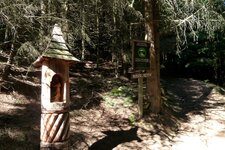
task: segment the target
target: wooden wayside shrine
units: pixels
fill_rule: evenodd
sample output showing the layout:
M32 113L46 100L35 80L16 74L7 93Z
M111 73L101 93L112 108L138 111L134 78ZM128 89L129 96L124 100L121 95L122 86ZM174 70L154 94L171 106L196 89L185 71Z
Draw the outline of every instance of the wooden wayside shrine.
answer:
M68 143L70 134L70 122L69 113L70 97L69 74L69 67L71 63L79 62L79 60L72 55L69 51L62 34L61 28L56 24L53 29L52 33L52 37L51 41L46 50L33 64L36 67L41 67L42 71L41 82L41 118L40 149L42 150L55 149L66 150L70 147Z

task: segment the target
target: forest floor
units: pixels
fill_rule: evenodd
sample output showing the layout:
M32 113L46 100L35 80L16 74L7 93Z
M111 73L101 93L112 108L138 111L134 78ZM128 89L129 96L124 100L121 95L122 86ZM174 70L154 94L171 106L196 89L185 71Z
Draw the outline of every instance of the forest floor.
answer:
M220 149L225 146L225 91L221 88L209 83L193 79L175 78L164 78L161 80L163 105L162 111L159 115L151 114L146 106L145 116L141 119L137 119L138 110L137 105L137 80L129 80L124 77L118 79L114 78L112 68L108 65L102 65L100 70L93 69L92 67L78 69L73 67L70 73L71 95L70 124L71 135L70 138L70 150L85 150L89 149L98 150L171 150L183 150L187 149L198 150L209 150ZM1 90L0 97L0 149L3 150L34 150L39 149L40 123L40 116L41 112L40 107L40 71L33 71L27 74L26 68L19 68L13 67L9 80Z

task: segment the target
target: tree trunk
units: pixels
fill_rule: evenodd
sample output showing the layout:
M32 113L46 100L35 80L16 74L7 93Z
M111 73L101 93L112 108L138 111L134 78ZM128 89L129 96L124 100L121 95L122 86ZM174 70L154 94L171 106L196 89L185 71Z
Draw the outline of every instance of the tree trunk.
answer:
M62 1L58 1L56 5L57 16L61 18L61 25L60 23L63 32L64 34L64 38L67 43L69 43L68 40L68 36L69 38L68 33L69 32L68 25L67 17L68 5L68 1L66 0L60 0Z
M84 60L85 58L85 8L84 10L85 5L84 0L82 2L83 7L82 5L81 12L81 18L82 16L81 21L82 19L81 32L82 37L81 46L82 46L81 53L81 60Z
M100 11L98 7L98 0L96 0L96 10L95 10L97 15L96 16L96 26L97 40L98 41L96 45L96 54L97 64L97 68L99 68L99 64L100 54L99 43L100 45L100 36L99 31L100 33L99 28L99 13Z
M8 78L11 68L14 56L16 55L17 51L15 49L15 44L16 32L14 28L12 35L12 42L9 56L8 57L7 63L4 69L3 70L2 79L3 81L8 79Z
M145 19L146 25L145 23L146 29L146 40L150 42L151 43L150 50L150 71L149 69L151 76L148 78L147 83L147 84L149 95L151 106L151 111L154 113L159 113L161 108L161 101L160 82L160 65L159 54L160 56L159 49L159 39L158 24L159 16L158 1L154 0L146 0L144 2L146 3L144 4L145 10Z
M114 56L114 58L112 57L113 58L112 62L115 63L115 77L118 78L119 78L119 54L118 47L116 45L117 38L118 37L114 36L112 42L112 46L113 44L112 49L112 56ZM115 13L114 13L116 8L115 7L115 0L113 3L113 16L112 14L113 19L112 17L113 23L113 29L115 33L117 27L116 26L116 18Z

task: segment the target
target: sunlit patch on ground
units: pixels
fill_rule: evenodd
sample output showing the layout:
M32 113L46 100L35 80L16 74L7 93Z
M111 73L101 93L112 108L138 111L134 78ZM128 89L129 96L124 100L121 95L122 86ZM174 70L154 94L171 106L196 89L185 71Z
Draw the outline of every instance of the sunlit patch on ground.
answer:
M175 138L173 139L176 141L172 147L172 149L177 150L208 150L223 149L225 146L225 103L224 96L214 90L212 90L212 91L208 96L208 100L204 101L206 109L202 111L202 115L188 114L190 121L187 122L182 124L180 134Z

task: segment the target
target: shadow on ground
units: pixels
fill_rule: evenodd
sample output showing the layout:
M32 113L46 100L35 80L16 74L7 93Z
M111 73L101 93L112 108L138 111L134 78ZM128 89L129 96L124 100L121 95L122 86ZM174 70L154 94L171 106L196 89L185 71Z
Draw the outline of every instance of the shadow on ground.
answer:
M162 80L161 82L165 90L164 109L170 110L175 117L180 120L184 121L188 121L187 113L199 114L203 114L205 109L207 108L206 102L207 104L208 97L212 90L215 86L205 83L202 81L192 79L188 79L174 78L175 79L170 79Z
M28 103L24 101L26 100L20 99L16 99L17 103L15 104L9 102L9 103L5 105L11 105L12 109L11 109L7 112L3 113L2 111L0 114L0 149L2 150L6 150L13 149L18 150L31 149L31 150L35 149L39 149L39 139L40 133L39 135L40 113L39 104L38 104L34 102Z
M1 91L0 101L2 106L0 106L4 111L0 111L0 150L6 150L13 149L18 150L31 149L29 150L39 149L40 139L39 140L40 134L40 113L41 115L40 106L40 88L39 84L37 84L30 82L26 79L21 79L22 75L21 73L16 76L14 76L14 71L11 71L12 75L11 74L6 82L5 80L3 86L4 90Z
M120 86L125 85L127 81L129 86L133 81L129 81L121 80L117 82L112 82L114 79L110 74L109 70L101 71L97 71L89 69L85 69L81 70L73 70L70 72L71 94L71 139L70 144L71 148L98 149L110 150L125 143L129 143L133 141L139 141L141 144L134 148L143 148L142 144L144 144L143 140L153 141L152 145L157 142L164 146L168 146L166 141L172 141L179 131L179 122L189 122L189 114L204 114L205 109L213 106L209 106L207 102L209 98L208 97L214 87L201 81L190 79L162 79L161 82L163 89L163 108L161 114L148 114L139 122L139 120L132 120L132 116L128 116L122 107L108 108L102 105L103 98L100 94L110 90L115 86ZM4 112L0 113L0 149L39 149L40 109L40 104L36 101L40 99L40 86L35 86L24 81L11 78L9 81L13 88L10 94L17 92L25 97L25 103L22 99L18 100L23 103L13 102L14 103L6 102L4 103L12 105L16 108L8 112ZM139 128L126 129L131 126L135 123ZM135 116L136 110L131 106L129 108ZM214 105L220 105L218 102Z
M138 127L135 127L128 130L110 131L103 131L103 132L106 136L103 138L92 144L89 148L89 150L111 150L120 144L127 142L132 142L130 141L137 140L135 141L141 142L142 140L138 137L137 133Z
M205 110L208 108L209 104L208 105L209 96L215 86L216 85L211 85L198 80L191 79L173 78L161 79L162 93L162 100L163 104L161 113L156 115L152 114L149 114L144 117L145 126L149 126L145 132L149 132L150 135L154 137L154 135L159 135L161 140L161 144L163 145L165 141L173 142L173 138L179 133L180 127L182 122L189 122L189 115L193 115L197 114L200 115L204 115Z
M72 68L70 73L71 93L71 110L86 109L90 109L96 107L98 107L103 99L101 95L101 93L103 93L112 89L111 85L112 86L114 86L110 80L114 80L113 70L109 69L101 69L103 68L95 69L91 69L83 68L82 70L75 68L76 69ZM117 84L114 81L113 84ZM121 85L121 81L119 84Z

